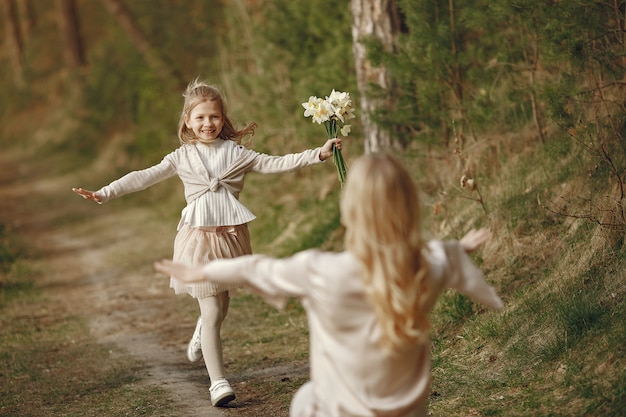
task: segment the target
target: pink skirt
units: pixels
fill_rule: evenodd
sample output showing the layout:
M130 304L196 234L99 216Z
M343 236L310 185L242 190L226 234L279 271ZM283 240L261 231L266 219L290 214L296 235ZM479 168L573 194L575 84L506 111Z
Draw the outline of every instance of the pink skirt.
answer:
M190 266L204 265L216 259L225 258L232 258L252 253L249 230L246 224L234 226L200 227L190 227L184 224L175 236L173 261ZM169 285L178 294L187 293L195 298L203 298L221 293L237 287L238 286L210 282L210 281L194 284L182 283L171 276Z

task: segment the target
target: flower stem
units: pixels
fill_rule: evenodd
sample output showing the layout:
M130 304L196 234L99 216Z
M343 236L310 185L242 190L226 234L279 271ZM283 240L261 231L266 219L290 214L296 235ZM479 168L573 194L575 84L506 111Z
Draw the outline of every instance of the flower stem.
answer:
M347 171L346 165L344 160L340 149L339 149L333 144L332 150L334 163L337 169L339 180L342 187L345 180L346 175ZM333 139L337 138L338 129L337 126L337 121L334 119L330 119L332 120L325 121L324 124L329 139Z
M337 169L339 180L342 187L345 180L346 175L347 171L345 163L340 149L333 145L333 160Z

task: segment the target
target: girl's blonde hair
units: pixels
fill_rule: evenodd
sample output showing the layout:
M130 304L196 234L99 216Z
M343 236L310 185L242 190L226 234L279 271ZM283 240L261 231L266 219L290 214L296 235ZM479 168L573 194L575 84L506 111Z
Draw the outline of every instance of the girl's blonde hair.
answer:
M345 245L347 250L354 254L363 266L362 276L369 300L373 305L382 330L382 344L395 352L412 346L426 338L429 330L429 324L426 317L430 290L427 280L428 266L423 253L424 246L420 232L420 209L416 186L407 171L393 157L383 154L371 154L362 156L352 164L341 199L341 219L346 228Z
M224 96L218 87L207 83L198 79L194 79L188 86L183 95L184 99L183 109L181 113L178 125L178 137L181 144L194 143L198 140L193 131L186 126L185 119L197 105L204 102L213 101L217 102L221 110L224 121L224 125L221 132L218 137L224 140L232 140L239 144L244 137L248 135L252 136L257 125L256 123L251 123L239 131L236 129L227 114L226 102Z

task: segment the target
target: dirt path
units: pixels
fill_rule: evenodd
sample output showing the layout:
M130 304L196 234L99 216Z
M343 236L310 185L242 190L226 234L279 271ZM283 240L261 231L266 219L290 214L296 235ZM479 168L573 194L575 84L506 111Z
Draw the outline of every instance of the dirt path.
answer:
M185 358L186 339L193 333L195 301L189 297L174 297L168 286L167 279L153 272L150 261L168 255L171 250L172 235L171 224L159 221L159 211L109 209L83 201L71 192L71 187L79 185L75 176L48 176L45 167L17 160L13 154L3 153L0 157L0 223L6 224L15 232L26 235L26 239L44 259L47 271L39 285L44 289L46 297L79 315L87 317L93 337L100 343L113 344L145 364L146 372L140 383L165 389L182 416L196 416L217 417L227 415L227 411L210 407L207 373L201 363L191 365ZM146 237L146 229L150 230L150 235Z

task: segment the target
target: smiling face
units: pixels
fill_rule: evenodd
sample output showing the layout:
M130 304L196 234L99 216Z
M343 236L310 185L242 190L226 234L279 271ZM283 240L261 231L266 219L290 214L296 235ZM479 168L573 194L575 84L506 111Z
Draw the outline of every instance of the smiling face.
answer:
M204 143L209 143L215 140L221 132L224 125L224 119L221 107L217 101L210 100L202 102L193 108L191 112L185 116L185 123L188 129L193 131L199 142Z

